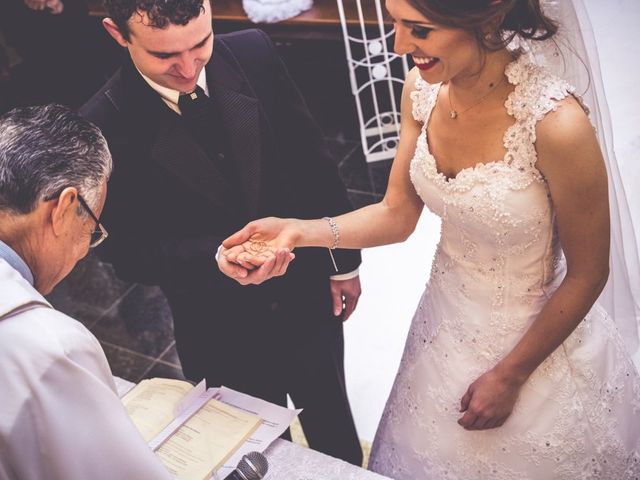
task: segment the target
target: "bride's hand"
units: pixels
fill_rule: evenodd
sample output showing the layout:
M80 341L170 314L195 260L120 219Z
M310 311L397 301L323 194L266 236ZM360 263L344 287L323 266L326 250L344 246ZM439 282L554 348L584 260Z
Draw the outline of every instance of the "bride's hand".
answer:
M230 262L239 264L248 269L258 268L279 251L284 250L294 251L296 235L293 228L294 220L270 217L251 222L242 229L226 239L223 243L226 259Z
M492 369L481 376L470 385L462 398L460 411L465 413L457 422L467 430L482 430L500 427L505 422L512 412L523 382L501 374L496 369Z

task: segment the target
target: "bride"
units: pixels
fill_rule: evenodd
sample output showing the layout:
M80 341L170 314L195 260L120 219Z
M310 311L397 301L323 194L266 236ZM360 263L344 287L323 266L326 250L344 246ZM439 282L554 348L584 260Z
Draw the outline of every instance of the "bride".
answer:
M276 268L280 275L289 249L308 246L362 248L403 241L413 231L424 204L442 218L442 230L429 281L412 322L401 364L372 448L370 468L395 479L625 479L640 478L640 381L624 340L634 347L638 329L633 315L613 319L614 294L624 292L620 281L597 302L608 280L611 237L618 249L619 212L624 210L608 187L607 167L584 105L571 85L534 61L535 44L552 41L559 28L536 0L387 0L386 7L396 26L395 52L411 55L416 66L407 76L401 104L401 139L383 201L332 219L305 220L268 218L253 222L225 241L219 267L231 276L242 276L252 269ZM524 49L507 48L515 39ZM617 173L609 164L609 184Z

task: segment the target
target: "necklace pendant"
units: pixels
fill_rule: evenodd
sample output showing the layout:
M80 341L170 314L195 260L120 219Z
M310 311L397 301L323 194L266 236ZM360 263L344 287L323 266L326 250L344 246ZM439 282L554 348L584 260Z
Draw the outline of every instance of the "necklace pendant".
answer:
M458 112L454 110L451 110L450 113L450 118L455 120L456 119L458 118Z

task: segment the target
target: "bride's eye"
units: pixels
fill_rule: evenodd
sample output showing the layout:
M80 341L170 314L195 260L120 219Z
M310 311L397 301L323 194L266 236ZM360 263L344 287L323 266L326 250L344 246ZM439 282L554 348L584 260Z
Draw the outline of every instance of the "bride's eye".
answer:
M421 26L417 26L413 25L411 29L411 35L419 39L425 39L428 35L433 29L431 28Z

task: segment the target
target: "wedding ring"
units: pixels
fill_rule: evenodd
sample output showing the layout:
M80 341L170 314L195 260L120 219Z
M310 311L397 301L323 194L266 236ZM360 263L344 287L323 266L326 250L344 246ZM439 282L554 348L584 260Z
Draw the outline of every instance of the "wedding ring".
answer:
M267 246L266 242L262 241L251 241L249 247L250 250L255 253L263 253L267 248Z

